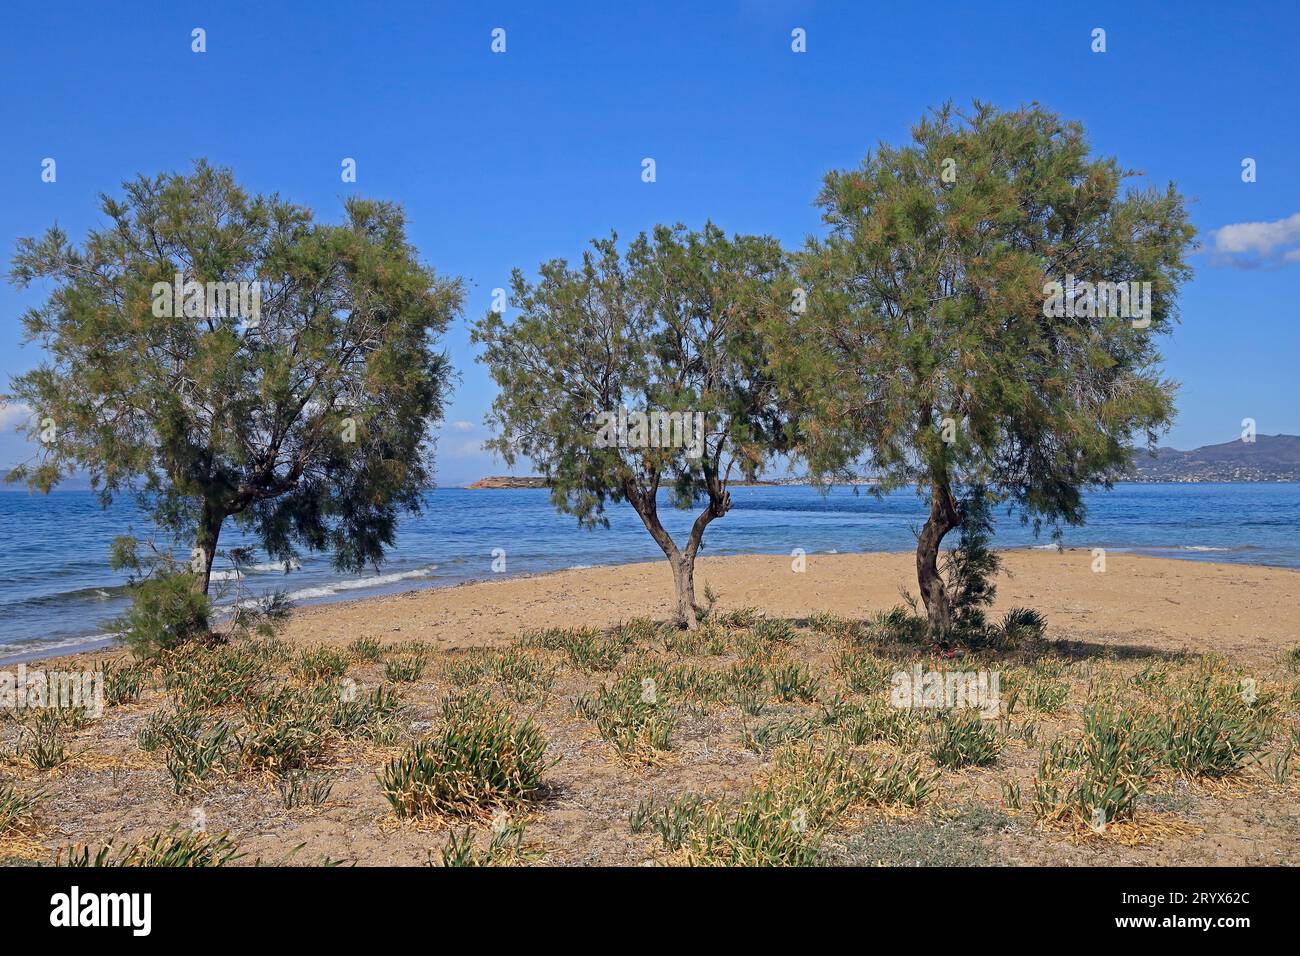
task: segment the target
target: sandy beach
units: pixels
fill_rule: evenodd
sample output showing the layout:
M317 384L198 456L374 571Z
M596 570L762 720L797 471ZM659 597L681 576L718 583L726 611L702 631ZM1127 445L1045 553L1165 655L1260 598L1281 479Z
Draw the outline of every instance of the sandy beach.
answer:
M786 800L818 775L790 774L789 762L838 754L854 766L893 768L921 789L862 796L819 834L814 859L829 865L1259 865L1300 863L1300 780L1289 764L1299 738L1300 573L1288 570L1109 554L1105 573L1093 572L1091 551L1006 551L995 611L1032 606L1047 615L1046 645L938 658L924 645L875 636L854 622L899 603L899 589L913 583L911 554L810 555L802 574L783 556L704 558L695 577L702 598L706 582L718 594L717 614L693 642L644 622L668 618L672 584L666 562L582 569L298 609L273 650L219 646L178 662L132 666L122 649L80 655L61 665L80 670L113 658L112 669L138 671L138 690L110 703L100 719L68 722L56 731L58 755L37 754L38 715L0 714L0 785L27 805L0 840L0 862L50 862L110 844L116 853L202 821L201 845L239 848L239 863L453 865L456 832L501 865L668 865L717 861L717 847L671 841L649 822L670 806L726 814L767 787ZM1158 720L1201 686L1208 674L1228 715L1243 680L1258 691L1262 733L1225 773L1149 768L1135 812L1101 833L1038 802L1042 753L1051 740L1080 741L1087 708L1099 689L1124 710ZM541 785L526 801L509 805L522 842L509 851L492 850L491 807L415 819L395 816L383 774L448 721L445 703L467 693L484 695L535 727L547 750ZM1003 715L988 726L996 751L987 764L954 766L933 747L941 713L890 713L889 674L919 666L1001 672ZM369 708L387 699L393 710L348 730L334 708L346 686ZM217 761L205 770L177 773L198 739L210 742ZM166 731L182 710L204 730ZM285 717L265 709L271 700L298 701ZM662 739L650 742L642 719L661 721ZM643 706L646 673L657 683L648 712ZM541 640L526 633L562 627Z
M1267 661L1300 642L1300 571L1108 553L1105 573L1093 572L1091 551L1016 550L1003 552L1004 572L999 578L995 612L1021 606L1037 608L1048 617L1049 635L1116 648L1146 646L1163 651L1218 652L1242 663ZM544 627L607 626L638 617L668 618L672 602L672 579L666 561L610 567L595 567L304 608L297 611L286 636L300 643L343 643L365 635L383 641L422 640L446 650L506 644L525 630ZM701 558L696 569L697 600L702 601L706 583L718 594L720 608L755 607L775 616L801 618L819 610L847 617L864 617L900 603L902 587L915 592L914 558L910 553L808 555L805 573L793 573L790 557L762 555Z

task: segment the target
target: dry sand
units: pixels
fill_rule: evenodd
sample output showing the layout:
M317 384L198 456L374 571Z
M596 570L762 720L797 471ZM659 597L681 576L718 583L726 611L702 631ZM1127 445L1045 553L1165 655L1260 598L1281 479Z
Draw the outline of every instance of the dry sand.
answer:
M1256 674L1269 693L1300 701L1300 686L1281 656L1300 642L1300 571L1109 555L1105 573L1093 573L1090 551L1006 552L997 610L1026 605L1045 612L1052 644L1042 674L1063 674L1069 698L1055 713L1019 713L993 767L944 771L923 810L848 818L827 843L828 859L855 864L1300 865L1300 773L1275 782L1266 768L1283 759L1288 740L1300 740L1291 703L1265 753L1225 781L1204 783L1167 776L1153 784L1142 810L1179 827L1132 842L1124 834L1082 841L1038 825L1031 813L1006 804L1007 787L1032 796L1041 746L1058 735L1079 735L1080 713L1093 679L1140 699L1136 675L1146 667L1168 668L1170 683L1196 671L1197 659L1161 661L1170 652L1220 652L1237 672ZM476 646L507 645L529 628L610 624L640 616L667 618L672 601L671 576L664 562L583 569L299 609L286 635L299 645L346 642L364 635L395 643L423 641L439 651L422 679L397 685L407 727L391 747L355 740L332 747L313 771L333 786L324 807L284 809L272 776L255 773L219 774L183 796L176 796L161 753L143 753L136 735L170 700L155 680L139 702L109 708L104 718L68 735L69 762L43 772L16 757L22 724L0 721L0 779L45 794L32 820L0 842L0 856L47 862L72 843L136 840L190 820L201 809L212 832L226 831L251 861L313 865L326 861L412 865L440 857L449 829L396 821L375 778L389 760L436 723L451 685L446 652ZM755 752L746 729L793 719L823 723L825 702L846 690L835 672L836 640L806 629L778 656L818 673L823 687L818 703L767 702L760 720L727 703L678 707L670 754L649 766L623 761L572 703L615 675L575 668L558 652L531 651L555 668L552 686L516 708L537 720L556 764L546 772L542 798L527 819L527 845L539 863L629 865L671 861L655 833L629 825L637 806L692 794L740 800L772 771L773 751ZM723 610L749 606L796 620L818 610L858 618L891 606L914 580L912 555L902 554L811 555L801 575L780 555L713 558L699 562L696 583L713 585ZM689 656L646 645L627 655L627 667L642 659L726 673L736 656ZM388 681L384 665L353 663L348 673L366 690ZM238 720L237 706L208 717ZM998 667L1024 669L1013 655Z
M1280 651L1300 644L1300 572L1285 569L1154 558L1110 552L1103 573L1094 572L1092 552L1081 550L1003 552L1005 571L998 579L997 613L1015 606L1035 607L1047 616L1050 637L1084 641L1117 649L1148 647L1164 651L1218 652L1243 665L1275 660ZM300 609L286 635L299 642L342 643L364 635L387 641L420 639L443 649L507 643L525 629L556 626L607 625L637 617L668 618L673 602L672 579L666 562L579 569ZM705 583L711 585L724 609L753 605L774 616L800 618L818 610L858 618L900 603L902 587L915 591L914 559L910 553L808 555L805 572L795 574L789 557L757 555L700 559L696 569L697 599L703 600Z

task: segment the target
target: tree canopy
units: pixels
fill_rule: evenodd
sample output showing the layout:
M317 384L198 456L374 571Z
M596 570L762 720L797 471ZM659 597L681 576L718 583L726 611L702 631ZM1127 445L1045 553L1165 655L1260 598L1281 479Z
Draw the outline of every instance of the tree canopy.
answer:
M36 411L31 436L42 441L37 459L9 475L46 492L72 471L85 470L105 500L125 490L138 495L162 525L195 544L197 584L205 592L222 525L229 518L255 533L272 558L288 560L301 548L332 551L337 567L354 570L381 560L402 510L419 510L421 491L433 482L428 426L440 419L450 374L448 358L433 347L462 301L461 283L435 275L407 242L402 210L386 201L348 199L340 225L319 223L310 210L273 196L251 196L237 185L231 172L200 161L189 174L162 174L125 183L122 198L100 197L106 224L75 245L57 225L40 238L20 240L10 275L15 284L51 283L47 301L24 314L27 337L43 344L47 356L38 368L12 381L11 395Z
M1152 442L1172 418L1174 386L1160 375L1158 341L1175 322L1177 291L1190 274L1184 259L1194 234L1175 188L1120 189L1131 175L1112 159L1091 157L1082 127L1035 106L1003 112L979 103L965 116L946 106L921 119L906 146L882 145L856 169L828 173L819 201L830 234L810 242L799 258L801 282L808 288L808 308L784 335L778 365L805 437L801 449L815 475L836 475L867 459L885 490L915 481L930 510L917 545L918 582L933 626L941 630L950 625L949 597L936 570L937 550L945 534L962 521L962 495L975 488L1037 523L1083 522L1085 488L1109 485L1129 468L1135 438Z
M543 263L536 283L514 271L510 304L520 312L512 321L494 312L476 324L472 337L500 390L488 419L497 432L488 445L511 463L520 455L530 457L546 479L554 506L588 528L607 523L606 503L630 502L674 568L680 625L695 626L693 567L707 525L730 510L729 480L737 476L752 478L788 444L787 419L768 368L767 316L791 294L788 262L778 243L768 237L728 236L710 222L699 233L661 226L634 239L621 254L616 237L594 240L576 268L559 259ZM706 502L680 546L662 525L658 511L661 489L680 509Z

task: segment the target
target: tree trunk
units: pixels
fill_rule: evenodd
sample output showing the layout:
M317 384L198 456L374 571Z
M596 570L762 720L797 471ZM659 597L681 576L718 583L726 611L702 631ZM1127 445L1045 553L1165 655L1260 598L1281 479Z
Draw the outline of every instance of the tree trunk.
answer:
M715 518L724 515L730 508L730 494L722 487L710 492L710 504L695 518L685 549L679 549L657 517L657 483L644 494L630 480L625 487L625 492L652 537L665 553L673 573L676 599L676 624L689 631L698 627L693 578L694 565L705 528Z
M679 553L676 557L670 557L670 564L672 568L677 602L677 625L691 631L698 626L694 593L693 573L694 567L694 554Z
M205 502L201 509L197 531L192 568L195 572L194 591L207 595L209 588L212 568L225 514L217 507Z
M960 514L946 481L933 480L930 513L918 539L916 562L919 588L927 613L932 633L938 635L945 633L950 628L952 620L951 606L938 565L940 546L945 535L960 524Z

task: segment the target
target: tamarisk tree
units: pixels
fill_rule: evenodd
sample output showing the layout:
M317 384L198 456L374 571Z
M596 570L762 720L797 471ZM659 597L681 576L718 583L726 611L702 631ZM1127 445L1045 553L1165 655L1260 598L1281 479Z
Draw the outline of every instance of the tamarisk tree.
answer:
M123 490L133 492L161 524L194 545L194 588L206 593L223 525L230 519L257 536L270 556L287 561L301 548L331 551L339 569L355 570L380 561L402 510L418 511L421 491L432 483L428 426L441 417L449 373L448 359L433 346L462 302L460 283L435 276L406 241L402 212L390 203L351 198L341 225L319 224L309 210L272 196L252 197L236 185L231 172L199 162L190 174L165 174L127 182L123 198L101 198L106 224L76 247L57 226L40 238L20 240L10 276L16 284L51 283L48 300L24 314L27 335L45 348L44 364L12 382L12 396L35 410L31 436L41 441L37 457L8 476L46 492L72 471L86 470L105 503Z
M693 569L707 527L732 507L728 484L733 477L753 478L788 442L786 422L767 364L766 316L790 293L786 259L777 242L767 237L727 236L711 223L698 232L660 226L632 241L620 256L616 236L593 241L576 268L561 259L545 262L535 283L513 272L511 305L520 311L512 322L493 312L476 324L472 337L500 390L487 419L496 433L488 445L512 465L518 456L530 458L546 479L554 506L586 527L607 526L606 503L629 502L669 561L675 582L677 623L686 629L697 626ZM683 542L676 541L659 518L661 491L679 509L703 503Z
M1111 159L1090 158L1083 129L1036 106L1005 112L977 103L968 117L944 107L921 120L907 146L882 145L855 170L830 172L819 200L830 235L810 242L798 263L809 306L782 338L782 377L806 438L803 448L815 475L831 475L865 462L881 479L880 491L914 482L929 511L915 550L918 585L933 630L944 632L951 626L951 602L937 563L944 536L963 522L963 495L987 494L1035 525L1083 522L1085 488L1109 485L1128 469L1137 435L1150 445L1171 420L1175 387L1160 376L1157 343L1176 320L1176 295L1190 271L1183 260L1194 237L1176 188L1120 190L1128 174Z

